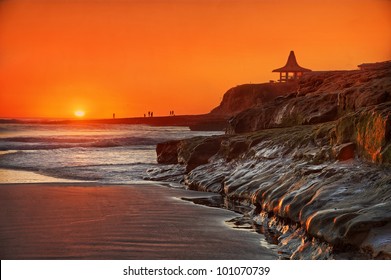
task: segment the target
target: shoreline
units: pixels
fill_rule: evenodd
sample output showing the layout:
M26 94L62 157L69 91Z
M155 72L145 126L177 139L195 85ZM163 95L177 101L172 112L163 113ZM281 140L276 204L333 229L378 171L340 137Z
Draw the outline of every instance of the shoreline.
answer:
M93 181L85 181L69 179L59 178L43 175L33 171L9 169L2 167L0 170L0 185L29 184L33 184L40 183L38 184L65 183L88 183Z
M64 120L46 119L39 119L35 120L31 119L12 119L0 118L0 124L32 124L55 125L74 125L108 124L106 125L115 124L144 125L157 126L184 126L196 131L212 131L216 130L219 131L224 130L227 124L227 117L218 115L204 114L202 115L189 115L167 116L141 117L118 118L104 119L68 119Z
M181 198L190 198L209 197L217 195L164 187L158 184L130 185L108 185L93 183L40 183L38 184L0 184L1 209L0 252L2 259L278 259L277 254L269 248L260 245L265 243L262 236L248 231L233 230L225 222L240 215L231 211L197 205Z
M286 91L284 96L268 99L266 95L254 94L254 89L244 84L231 89L224 95L219 111L241 109L229 122L225 135L168 141L157 145L158 163L182 165L183 177L178 179L191 189L221 193L231 200L253 205L256 209L254 216L258 223L269 225L270 230L280 232L279 245L290 259L310 259L351 258L344 253L358 252L357 258L374 259L391 259L391 140L390 136L391 118L391 84L389 80L391 72L391 63L387 62L381 67L374 65L366 70L339 72L315 72L304 75L298 82L297 87ZM264 93L278 92L277 85L271 90L264 85ZM163 168L160 177L176 172L166 172L167 168ZM237 99L247 106L236 107Z

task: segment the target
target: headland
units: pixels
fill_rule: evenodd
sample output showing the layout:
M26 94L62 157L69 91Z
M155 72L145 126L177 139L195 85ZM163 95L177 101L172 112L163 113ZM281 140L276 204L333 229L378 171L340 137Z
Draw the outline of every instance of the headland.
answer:
M298 259L335 259L342 258L391 259L391 62L384 62L378 66L349 71L327 71L306 73L300 80L286 83L267 83L260 85L244 85L229 89L222 102L211 114L229 117L225 135L177 140L159 144L156 150L159 163L173 164L170 170L166 168L151 175L151 179L169 177L171 173L189 189L220 193L229 201L253 207L252 219L254 223L262 224L271 232L279 236L276 242L280 248L281 258ZM248 104L242 108L236 104Z

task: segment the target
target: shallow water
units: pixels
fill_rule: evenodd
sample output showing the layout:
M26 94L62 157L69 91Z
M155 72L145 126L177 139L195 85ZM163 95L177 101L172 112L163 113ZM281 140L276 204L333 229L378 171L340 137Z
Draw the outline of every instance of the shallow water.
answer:
M223 132L194 132L185 127L154 127L143 125L102 124L78 125L30 124L0 124L0 169L29 171L52 178L61 178L71 180L94 181L109 183L130 183L143 179L147 174L147 170L151 170L157 167L155 147L157 143L173 139L204 135L220 134ZM5 176L0 176L0 183L21 182L21 175L11 171L4 180ZM25 183L31 182L26 179Z
M57 178L47 176L39 174L34 172L28 171L14 170L4 169L0 169L0 184L8 184L31 183L45 183L68 182L82 182L79 180L73 180Z

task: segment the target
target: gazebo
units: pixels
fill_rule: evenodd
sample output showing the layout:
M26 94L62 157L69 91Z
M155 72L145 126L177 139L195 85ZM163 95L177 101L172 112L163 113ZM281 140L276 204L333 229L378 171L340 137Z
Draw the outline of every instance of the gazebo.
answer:
M294 52L295 51L290 51L290 53L287 62L285 66L274 70L271 72L278 72L280 73L280 77L279 82L285 82L298 80L303 74L305 72L309 72L312 70L305 68L304 68L298 65Z

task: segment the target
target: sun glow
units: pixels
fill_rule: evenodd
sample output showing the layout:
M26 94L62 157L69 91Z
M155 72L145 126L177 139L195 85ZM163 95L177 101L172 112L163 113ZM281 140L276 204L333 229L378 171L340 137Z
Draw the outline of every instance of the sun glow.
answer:
M75 116L80 118L85 116L85 112L81 110L78 110L74 112L74 114Z
M69 118L110 118L114 112L120 117L140 117L149 111L164 116L174 109L176 115L189 114L206 114L219 104L224 93L235 85L250 83L262 83L279 78L272 70L284 65L290 50L294 50L300 65L316 71L327 70L352 70L362 63L391 60L391 0L337 0L319 1L303 0L259 1L250 0L236 1L82 1L4 1L0 1L0 118ZM75 110L85 110L84 117L76 116ZM265 44L266 39L272 43Z

